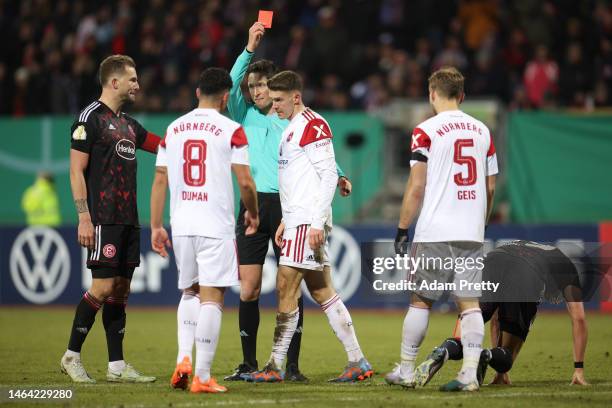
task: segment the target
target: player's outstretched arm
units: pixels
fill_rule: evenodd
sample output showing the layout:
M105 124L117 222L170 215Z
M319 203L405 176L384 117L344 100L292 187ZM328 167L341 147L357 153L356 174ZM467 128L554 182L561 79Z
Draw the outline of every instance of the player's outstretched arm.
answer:
M264 25L256 21L249 30L249 37L247 45L244 51L239 55L230 72L232 82L232 86L228 103L228 110L230 118L240 123L244 121L248 109L248 105L244 98L241 88L241 84L246 73L254 52L258 46L265 32Z
M163 257L168 257L167 248L171 247L171 242L167 232L163 226L163 214L166 198L166 193L168 186L167 168L163 166L157 166L151 193L151 241L152 249Z
M94 229L87 203L87 188L84 174L88 165L89 159L89 154L71 148L70 153L70 179L72 192L74 201L77 211L79 220L78 229L78 241L80 245L93 250L95 243Z
M583 365L588 336L588 331L583 302L567 302L566 304L568 312L572 321L573 349L573 355L575 364L575 368L570 385L571 384L582 385L588 385L584 377L584 370Z
M244 217L246 228L245 235L252 235L257 231L259 223L257 195L255 184L250 172L250 166L241 164L232 164L232 170L236 176L240 192L242 202L244 203L246 209Z

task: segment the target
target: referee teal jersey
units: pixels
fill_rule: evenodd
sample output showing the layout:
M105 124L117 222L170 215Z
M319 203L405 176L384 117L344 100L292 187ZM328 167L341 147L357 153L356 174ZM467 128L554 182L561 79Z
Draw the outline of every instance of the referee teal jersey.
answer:
M267 193L278 193L279 189L278 180L278 150L282 133L290 121L278 117L275 113L265 114L261 113L255 105L247 103L243 96L240 85L246 73L253 54L245 49L238 57L230 73L233 83L228 104L229 117L242 125L247 136L251 171L258 192ZM337 168L339 177L346 177L338 165Z

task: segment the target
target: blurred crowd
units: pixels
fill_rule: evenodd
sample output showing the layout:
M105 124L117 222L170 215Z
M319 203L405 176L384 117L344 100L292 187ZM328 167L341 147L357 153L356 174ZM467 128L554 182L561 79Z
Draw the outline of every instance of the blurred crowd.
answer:
M273 26L267 33L255 57L271 59L282 67L299 71L305 76L306 88L304 96L307 104L318 109L377 109L396 97L424 98L427 94L427 77L432 70L444 65L454 65L465 73L467 96L497 97L512 109L535 109L561 106L587 110L612 104L612 8L608 1L584 0L310 0L300 1L278 0L117 0L113 1L53 0L0 1L0 114L16 116L46 113L74 113L100 94L96 67L105 56L118 53L131 55L137 63L141 92L135 110L153 112L182 111L191 109L195 104L194 90L200 71L207 66L221 66L229 69L246 44L249 26L256 20L258 9L275 10Z

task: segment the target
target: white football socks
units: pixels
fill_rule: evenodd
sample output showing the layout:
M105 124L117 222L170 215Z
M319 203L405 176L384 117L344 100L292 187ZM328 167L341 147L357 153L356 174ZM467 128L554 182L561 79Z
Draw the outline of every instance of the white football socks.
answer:
M413 382L415 374L415 364L420 346L425 336L428 327L430 310L425 308L410 306L404 320L402 333L401 352L400 377Z
M69 358L72 358L80 360L80 352L78 352L67 349L64 355L65 356Z
M119 374L120 373L125 369L126 365L125 361L123 360L116 360L118 361L113 361L108 363L108 367L109 371L115 374Z
M273 344L271 356L271 359L275 364L277 368L282 369L290 343L297 328L299 317L299 310L297 307L295 310L289 313L277 313Z
M355 333L350 314L337 293L336 295L321 304L321 307L327 316L329 323L337 337L343 345L348 357L349 362L357 362L364 357Z
M196 352L196 360L195 373L199 378L201 382L207 382L210 378L210 372L216 349L218 342L221 325L222 313L222 305L214 302L203 302L200 307L200 311L195 334Z
M482 344L484 336L484 323L481 310L478 308L472 308L464 311L461 315L461 339L463 347L463 362L461 370L457 378L461 383L467 384L477 380L476 374L482 348Z
M181 362L184 357L188 357L190 362L192 362L192 352L195 339L196 328L200 311L200 298L197 292L190 290L185 290L178 305L177 314L178 353L177 358L177 364Z

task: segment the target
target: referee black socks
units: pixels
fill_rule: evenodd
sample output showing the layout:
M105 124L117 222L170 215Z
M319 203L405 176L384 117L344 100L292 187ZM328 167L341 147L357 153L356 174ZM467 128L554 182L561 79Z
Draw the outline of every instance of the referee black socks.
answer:
M239 309L239 328L244 361L246 363L253 367L257 367L256 349L258 328L260 322L259 299L252 301L244 301L240 300Z

